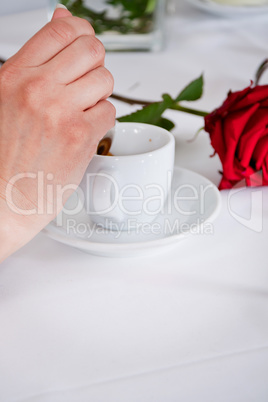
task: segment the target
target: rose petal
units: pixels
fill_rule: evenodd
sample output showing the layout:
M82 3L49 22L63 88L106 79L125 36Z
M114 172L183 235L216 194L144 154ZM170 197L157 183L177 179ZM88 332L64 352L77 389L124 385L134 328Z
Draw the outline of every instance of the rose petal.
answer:
M268 96L267 99L263 100L261 103L262 107L268 108Z
M224 136L225 145L226 149L225 158L223 162L223 170L224 174L229 180L233 180L237 179L241 177L241 173L244 169L240 164L238 159L236 159L236 155L237 145L239 141L241 135L246 125L250 118L255 112L259 105L255 105L250 108L246 110L234 112L229 114L224 121L224 130L225 138Z
M268 156L266 156L266 159L264 164L263 165L263 170L262 168L263 174L263 184L264 186L268 186Z
M248 185L252 185L252 176L256 170L262 167L264 174L264 181L268 185L268 142L267 138L268 130L268 85L262 86L248 87L241 91L233 92L229 92L228 96L221 106L205 117L205 130L210 134L211 144L220 157L223 167L223 176L219 187L220 189L231 188L242 180L246 180Z
M222 162L224 161L225 157L226 150L225 143L222 130L222 124L221 120L219 120L215 122L215 126L210 134L211 144L215 151L219 156Z
M255 173L256 175L256 170L253 168L249 166L243 173L243 175L245 178L248 186L250 186L254 184L249 184L252 182L252 178L253 180Z
M267 153L266 158L262 166L263 176L263 185L268 185L268 155Z
M254 149L261 137L265 136L268 132L267 125L268 127L268 114L265 109L258 109L249 120L245 127L244 132L239 141L237 149L237 156L242 166L247 167L250 163Z
M218 187L220 189L218 190L231 189L236 183L236 181L233 181L233 182L229 180L225 177L223 176L220 183Z
M247 87L242 91L232 92L230 91L226 99L222 105L210 113L209 115L205 116L205 131L210 132L214 127L217 120L222 118L225 117L228 112L232 107L234 105L241 99L243 99L246 94L251 90L251 87Z
M250 88L250 89L241 99L237 101L232 109L234 112L234 110L238 110L255 104L256 103L261 103L266 100L267 100L268 96L268 85L265 85L261 86L257 86L253 88Z
M257 171L258 170L261 169L265 161L268 156L268 136L266 135L260 139L255 148L253 153L252 158L255 163L255 167Z

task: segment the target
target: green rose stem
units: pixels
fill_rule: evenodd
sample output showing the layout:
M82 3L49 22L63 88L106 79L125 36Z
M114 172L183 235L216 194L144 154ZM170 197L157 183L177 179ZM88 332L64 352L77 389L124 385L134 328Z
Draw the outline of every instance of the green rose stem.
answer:
M209 113L204 111L193 109L181 106L182 105L176 104L172 106L171 105L170 109L179 111L198 116L204 117L208 115Z
M145 123L159 126L168 130L171 131L175 126L174 122L163 116L166 110L171 109L203 117L208 116L207 112L194 109L183 106L180 103L184 101L195 101L201 98L203 91L203 86L204 84L203 77L202 75L191 82L184 88L180 92L175 98L172 97L168 94L162 94L162 100L155 102L129 98L115 94L112 95L113 98L130 104L142 105L142 108L130 114L116 118L120 122L130 122Z
M139 105L144 106L140 109L133 113L117 118L118 121L123 122L138 122L152 124L162 127L170 131L174 128L175 124L170 120L164 117L163 116L164 112L169 109L178 111L202 117L205 117L211 113L182 106L181 106L180 102L185 101L195 101L201 98L203 93L203 84L204 86L203 75L191 82L179 93L174 100L169 94L162 94L162 101L155 102L131 98L122 96L115 93L111 95L112 98L132 105ZM268 59L265 59L258 68L255 75L255 84L257 86L265 70L268 69ZM0 58L0 63L4 63L6 61Z
M112 98L133 105L143 105L142 109L128 115L120 117L116 120L127 122L142 122L157 125L170 130L176 125L173 122L163 117L163 113L168 109L175 110L186 113L202 117L205 117L211 113L190 108L181 105L180 102L185 101L195 101L201 98L203 93L203 75L188 84L179 94L174 100L170 95L166 94L162 95L162 100L157 102L153 102L121 96L116 94L112 94ZM265 59L258 68L255 75L255 85L258 85L261 78L265 70L268 69L268 59Z
M164 117L163 116L164 112L169 109L178 111L202 117L207 117L210 113L204 111L198 110L183 106L179 103L183 101L195 101L201 98L203 93L203 84L204 86L203 75L188 84L178 95L175 99L168 94L162 94L162 100L155 102L148 101L126 97L119 95L113 93L111 97L117 100L133 105L142 105L143 107L139 110L128 115L117 118L118 121L123 122L139 122L157 125L170 131L174 128L175 124L170 120ZM268 59L265 59L258 68L255 77L255 85L257 86L265 70L268 69Z
M113 93L111 96L111 98L127 103L131 105L139 105L146 106L154 104L155 102L143 100L128 98L130 97L126 97ZM198 116L204 117L210 113L207 112L198 110L182 106L177 103L177 104L172 105L168 108L170 109L179 111L191 114Z

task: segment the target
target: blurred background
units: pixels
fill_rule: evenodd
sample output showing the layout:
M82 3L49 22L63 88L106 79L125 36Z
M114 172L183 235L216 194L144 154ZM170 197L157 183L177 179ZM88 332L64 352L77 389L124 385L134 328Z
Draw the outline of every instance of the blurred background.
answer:
M2 0L0 2L0 15L5 15L13 13L27 11L46 7L48 3L48 0L10 0L6 1ZM169 0L169 7L170 5L171 9L175 2L179 2L181 0Z
M57 3L60 2L68 7L72 14L87 19L92 25L98 37L103 43L107 50L149 50L158 51L163 48L164 40L164 16L166 11L171 11L170 7L175 4L175 0L136 0L132 2L124 2L123 0L119 9L117 2L110 6L106 0L85 0L81 2L70 0L9 0L5 1L0 0L0 16L7 17L12 14L32 11L47 8L48 12L47 17L49 20ZM105 16L103 12L105 9Z
M13 13L27 11L46 7L48 3L48 0L7 0L9 1L0 0L0 15L5 15ZM174 3L181 1L179 0L169 0L168 5L171 9L176 5Z
M47 0L11 0L5 1L1 0L0 3L0 15L4 15L19 12L27 11L45 7L47 6Z

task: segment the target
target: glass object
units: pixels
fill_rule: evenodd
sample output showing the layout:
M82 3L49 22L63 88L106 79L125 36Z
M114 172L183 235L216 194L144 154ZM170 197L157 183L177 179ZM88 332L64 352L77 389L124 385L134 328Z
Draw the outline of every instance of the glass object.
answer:
M75 15L86 19L92 24L97 36L102 42L107 50L117 51L118 50L146 50L159 51L163 45L165 5L165 0L61 0L60 2L64 5ZM49 0L50 4L50 15L51 15L59 0Z

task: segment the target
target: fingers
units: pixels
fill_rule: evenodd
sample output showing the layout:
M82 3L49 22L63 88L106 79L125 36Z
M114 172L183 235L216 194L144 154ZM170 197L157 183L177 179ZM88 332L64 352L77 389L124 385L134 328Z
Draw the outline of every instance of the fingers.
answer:
M70 16L72 15L70 11L64 6L63 7L60 3L56 8L53 14L52 19L53 20L59 18L61 18L65 17Z
M62 84L68 84L76 80L84 75L91 70L104 64L105 52L103 45L94 35L87 35L85 36L81 36L70 45L63 50L47 63L43 66L45 70L53 71L53 79Z
M88 35L94 35L94 31L91 25L86 20L71 16L69 16L62 18L55 18L46 25L29 40L19 51L13 58L12 61L16 63L16 59L21 67L36 67L45 63L51 59L81 36ZM67 10L60 9L55 11L58 13Z
M115 120L116 112L115 108L108 100L102 100L93 107L83 113L84 119L88 124L89 130L87 131L93 134L88 137L89 143L95 138L96 142L95 144L96 146L101 139L115 124Z
M72 108L77 108L77 110L84 110L88 109L93 106L101 100L108 98L112 94L114 82L113 77L107 69L103 67L98 68L93 70L78 80L71 84L67 86L64 95L65 99L70 99Z

